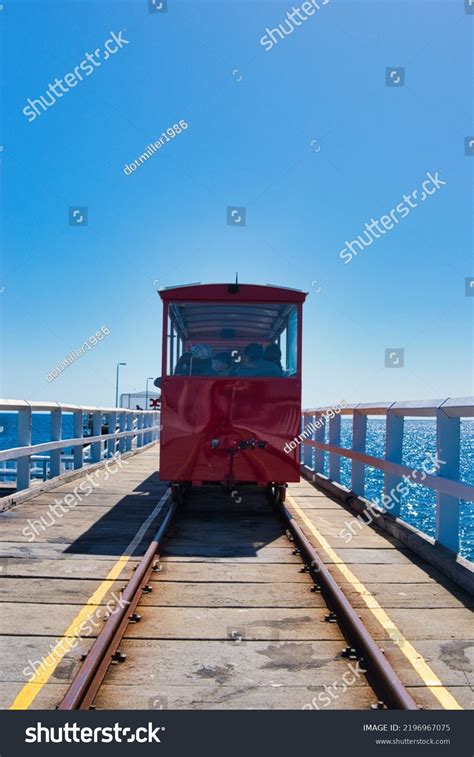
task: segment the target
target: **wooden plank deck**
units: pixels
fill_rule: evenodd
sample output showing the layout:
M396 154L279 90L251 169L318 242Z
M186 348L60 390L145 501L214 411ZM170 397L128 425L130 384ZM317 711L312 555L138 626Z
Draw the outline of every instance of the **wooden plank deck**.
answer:
M434 693L440 688L436 681L430 690L416 668L420 661L425 661L442 684L462 708L474 709L474 649L473 616L474 598L447 578L436 569L406 549L399 547L397 540L375 525L369 526L361 520L361 528L354 528L351 540L347 543L347 522L352 521L357 514L333 500L304 479L299 484L289 488L290 495L289 508L301 522L300 513L304 514L322 539L318 539L306 522L301 523L303 528L332 574L357 610L373 637L379 641L392 665L419 705L425 708L442 708ZM379 604L384 610L384 625L369 606ZM343 568L348 569L360 585L348 581ZM342 570L338 567L335 555L342 561Z
M153 592L144 596L138 608L143 620L128 627L123 645L127 661L110 669L96 703L103 708L294 709L318 705L319 709L367 709L376 698L362 674L343 692L342 675L348 671L348 662L339 656L345 642L337 625L323 622L327 609L320 595L312 593L309 575L300 573L301 564L261 492L242 489L243 501L238 503L215 487L195 492L178 516L162 559L162 570L152 578ZM160 503L166 490L156 471L158 456L156 447L129 458L126 465L66 513L28 540L23 531L81 483L78 478L0 514L0 653L5 661L0 676L0 708L9 707L27 683L26 667L45 659L77 617L90 613L96 621L72 649L68 647L27 698L30 708L55 708L80 664L80 655L90 647L105 617L106 604L127 581L161 519ZM472 616L473 599L430 566L399 547L395 538L365 524L347 545L340 533L345 521L355 516L306 481L289 488L290 508L416 700L425 709L443 706L406 651L410 649L433 670L441 687L463 707L474 707ZM383 607L383 624L369 605ZM314 527L314 534L301 519L301 512Z

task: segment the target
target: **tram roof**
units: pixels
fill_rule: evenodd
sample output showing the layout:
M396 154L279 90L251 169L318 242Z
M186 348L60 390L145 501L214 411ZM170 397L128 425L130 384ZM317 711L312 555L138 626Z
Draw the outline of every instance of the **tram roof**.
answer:
M167 288L163 290L159 290L159 294L163 301L192 301L227 302L231 301L238 302L270 302L301 303L306 299L307 293L300 290L270 285L238 284L200 284L192 283L192 284Z

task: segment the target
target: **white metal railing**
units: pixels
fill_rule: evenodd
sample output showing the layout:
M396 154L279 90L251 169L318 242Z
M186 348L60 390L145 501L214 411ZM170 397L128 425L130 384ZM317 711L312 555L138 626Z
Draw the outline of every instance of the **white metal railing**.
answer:
M97 463L114 455L117 451L123 453L150 444L159 438L160 425L160 413L156 411L131 410L120 408L90 407L47 402L30 402L23 400L0 400L0 412L14 412L18 414L18 431L17 446L0 451L0 464L6 465L9 461L16 461L16 468L0 467L0 476L16 478L16 491L29 489L32 477L38 473L38 462L42 462L41 478L54 478L70 466L75 470L81 468L86 464ZM50 413L49 429L51 441L32 445L32 423L33 413ZM62 422L63 414L72 414L74 438L62 439ZM84 436L84 418L86 414L91 435ZM73 448L73 455L66 455L62 450ZM104 418L107 428L107 433L103 433ZM48 453L49 460L45 460L44 453Z
M414 468L403 464L404 418L409 417L432 417L436 422L436 459L444 461L434 474L425 473L424 480L415 482L436 492L436 521L435 538L437 542L455 553L459 553L459 499L474 502L474 487L460 481L460 450L461 419L474 417L474 397L414 402L377 403L337 406L337 410L333 407L321 407L304 411L302 417L302 432L310 426L312 430L301 439L302 433L298 438L302 446L302 461L304 468L315 473L324 473L324 452L329 453L329 479L340 484L340 457L352 460L351 481L351 491L362 498L365 493L365 465L384 471L384 494L388 496L401 481L402 477L413 473ZM380 458L366 453L367 429L368 416L384 416L386 429L385 458ZM341 415L352 415L352 448L341 447ZM396 517L400 516L400 502L393 502L389 512ZM329 425L328 444L324 440L327 421Z

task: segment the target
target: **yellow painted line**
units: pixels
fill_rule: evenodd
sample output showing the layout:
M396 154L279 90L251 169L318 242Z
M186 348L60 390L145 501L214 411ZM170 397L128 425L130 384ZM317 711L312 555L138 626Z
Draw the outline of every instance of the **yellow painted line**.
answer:
M9 709L14 710L23 710L27 709L47 682L66 653L72 648L71 641L78 640L78 633L83 625L90 624L90 616L94 614L100 606L100 602L110 589L111 583L118 578L126 564L130 560L130 556L122 556L114 565L104 580L88 600L86 604L77 615L64 633L62 639L58 642L49 655L43 658L36 672L19 692Z
M424 659L403 635L367 588L361 583L297 504L291 495L287 495L287 499L291 502L293 508L326 553L335 564L346 580L360 595L374 616L388 634L395 642L427 687L440 703L445 710L462 710L463 708L444 686L441 681Z
M9 709L14 710L25 710L29 707L49 679L64 656L73 646L71 642L88 636L80 636L80 632L84 625L90 624L90 618L100 606L101 601L110 589L111 583L119 577L124 567L131 558L136 547L141 541L149 526L160 511L169 496L168 490L160 499L156 506L141 526L124 552L111 569L107 576L91 596L63 634L62 638L55 646L49 655L42 659L37 670L19 692Z

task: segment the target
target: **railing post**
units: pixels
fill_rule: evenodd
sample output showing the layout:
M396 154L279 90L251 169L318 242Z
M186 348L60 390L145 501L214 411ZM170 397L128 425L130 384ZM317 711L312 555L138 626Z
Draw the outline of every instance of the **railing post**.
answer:
M339 413L337 413L329 419L329 436L328 440L331 445L340 447L341 425L341 417ZM329 477L331 481L340 482L340 456L335 453L329 453Z
M114 437L107 440L106 447L107 453L107 457L113 457L115 453L115 446L116 440L115 436L117 415L116 410L107 414L108 424L108 434L113 433Z
M62 411L60 406L56 409L51 410L50 417L50 433L51 441L61 441L62 437ZM55 477L61 475L61 449L50 450L50 477Z
M143 429L146 429L148 426L148 417L145 413L143 416ZM147 442L147 435L146 431L143 435L142 440L143 438L143 446L145 446Z
M144 425L144 417L143 412L139 412L137 419L137 423L138 429L139 430L143 429ZM143 446L143 434L137 434L137 448L138 448Z
M19 410L18 425L18 447L31 446L32 436L32 413L31 406ZM17 460L17 491L29 488L30 484L30 455Z
M450 479L459 480L460 470L460 418L450 418L440 407L437 411L436 417L437 429L437 474ZM438 492L437 498L435 541L457 554L459 550L459 498Z
M316 439L316 425L318 420L318 416L315 412L312 416L312 421L313 427L311 435L311 440L314 442ZM314 446L310 446L312 451L311 454L312 455L311 460L311 469L313 473L316 473L316 450Z
M126 431L133 431L133 422L134 416L133 412L126 412ZM132 450L133 436L131 433L130 435L126 437L126 450L127 452Z
M352 450L363 453L366 453L367 419L367 415L360 413L355 409L353 415ZM364 496L365 492L365 464L352 459L351 486L353 492L359 496Z
M311 464L312 453L312 449L307 443L307 438L305 435L302 440L302 458L300 461L306 468L310 468ZM304 433L305 429L309 423L310 416L304 412L301 417L302 419L301 425L301 429L300 433Z
M392 410L388 409L386 419L386 450L385 459L388 461L401 464L403 457L403 447L404 417L400 415L395 415ZM400 508L400 504L397 491L397 498L391 496L391 491L400 483L401 477L385 472L384 481L384 495L392 500L389 509L390 513L395 517L399 516ZM382 509L387 510L384 504Z
M314 448L307 441L312 441L314 437L314 422L316 416L304 413L303 418L303 430L309 426L311 426L310 435L304 439L304 457L303 461L306 468L313 471L313 452Z
M99 411L94 411L92 414L92 436L100 436L102 432L102 413ZM98 441L91 444L91 462L96 463L101 461L102 453L102 441Z
M324 443L325 431L325 426L324 417L320 412L315 415L315 425L314 440L318 442ZM324 451L314 447L314 469L315 473L324 473Z
M119 428L120 432L126 431L127 422L127 413L122 411L119 415ZM126 437L120 437L119 442L119 451L122 455L126 450Z
M75 438L83 438L83 415L82 410L73 411L73 434ZM73 447L74 469L78 469L83 467L83 445L77 445Z

